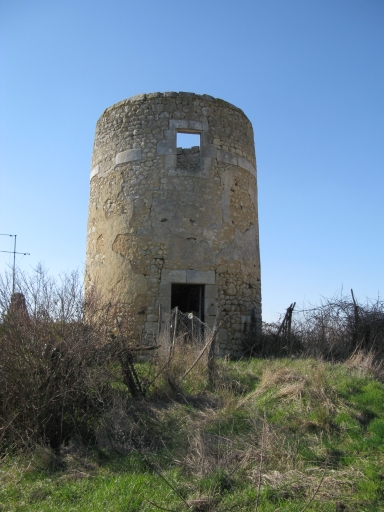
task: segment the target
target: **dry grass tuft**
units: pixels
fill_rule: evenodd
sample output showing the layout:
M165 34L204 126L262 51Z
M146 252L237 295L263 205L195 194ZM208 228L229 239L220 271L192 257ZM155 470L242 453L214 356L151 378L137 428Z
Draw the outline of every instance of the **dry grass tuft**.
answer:
M374 351L365 352L361 350L356 351L346 360L345 364L350 368L356 370L360 374L372 376L384 383L384 361L378 358L376 354L372 352Z
M268 487L276 493L276 497L280 499L293 499L299 496L307 499L312 496L317 488L315 500L323 503L338 500L342 494L344 503L351 498L357 487L359 480L365 476L359 471L352 468L344 471L315 468L309 468L305 471L291 470L283 472L275 471L268 471L262 475L262 479L263 485ZM258 475L255 474L253 478L256 482Z
M273 367L269 367L264 370L261 380L261 384L260 388L264 390L272 387L278 385L284 384L295 383L303 378L301 374L297 372L290 368L283 368L277 369Z
M305 386L305 382L306 381L302 380L295 383L284 385L276 395L276 398L283 398L287 400L294 400L301 399Z
M245 456L245 452L237 447L239 441L235 438L231 440L227 437L207 433L200 430L198 430L191 434L188 439L189 445L182 460L177 462L185 467L191 475L197 476L199 478L209 475L216 471L225 470L240 466Z
M258 397L270 390L275 388L279 388L276 394L276 398L296 399L301 397L301 395L308 383L306 377L290 368L276 368L272 366L266 368L263 372L260 383L256 390L249 394L238 402L238 407L240 407L250 400Z

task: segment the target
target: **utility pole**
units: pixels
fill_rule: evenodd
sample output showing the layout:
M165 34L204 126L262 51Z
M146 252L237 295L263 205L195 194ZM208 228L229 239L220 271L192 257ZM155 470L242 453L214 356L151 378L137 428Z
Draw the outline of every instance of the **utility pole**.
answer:
M12 296L15 292L15 272L16 254L26 255L30 255L30 253L26 253L16 252L16 243L17 235L4 234L0 234L0 236L7 236L14 237L14 250L12 251L0 251L0 252L13 254L13 261L12 280Z

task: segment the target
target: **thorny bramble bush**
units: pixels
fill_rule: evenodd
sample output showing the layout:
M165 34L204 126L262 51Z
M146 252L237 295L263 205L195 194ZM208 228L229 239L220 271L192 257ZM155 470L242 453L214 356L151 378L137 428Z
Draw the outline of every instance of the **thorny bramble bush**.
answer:
M58 279L51 278L43 267L39 266L31 276L18 272L17 277L17 293L11 297L11 280L9 275L0 276L0 451L13 446L25 447L39 443L47 443L56 450L63 442L76 435L88 442L94 440L99 418L114 402L119 394L140 394L140 382L136 379L130 349L132 343L129 320L119 316L118 332L112 329L117 313L111 303L106 304L96 292L90 292L84 299L82 282L78 273L65 274Z
M199 376L202 388L207 380L205 371L209 360L209 347L212 341L212 333L210 329L198 344L186 344L179 328L177 335L164 332L155 345L149 346L137 336L132 319L120 306L104 300L95 287L84 296L82 282L78 273L64 274L58 279L53 279L43 267L39 266L31 276L17 272L17 293L12 295L11 275L0 276L0 349L2 356L0 362L0 452L10 447L27 447L42 443L56 450L76 435L86 443L101 442L119 451L129 449L141 439L138 412L147 408L132 406L132 398L142 399L149 395L171 400ZM122 424L129 434L120 432Z
M345 361L358 351L370 356L376 363L384 359L384 301L379 299L373 300L368 300L363 304L356 302L353 295L350 297L342 295L329 299L323 299L319 306L313 306L293 311L291 328L289 336L277 335L281 322L263 324L263 334L253 345L253 355L264 357L292 356L313 357L333 361Z

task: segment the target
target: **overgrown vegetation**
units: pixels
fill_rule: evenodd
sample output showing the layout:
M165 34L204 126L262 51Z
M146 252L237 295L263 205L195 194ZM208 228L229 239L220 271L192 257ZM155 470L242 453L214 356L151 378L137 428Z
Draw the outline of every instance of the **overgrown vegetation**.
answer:
M39 443L48 444L57 451L61 444L75 434L88 443L95 437L98 418L113 401L120 383L124 383L124 367L121 363L127 350L127 344L122 343L122 336L114 336L108 329L113 311L112 307L101 308L96 296L88 297L85 302L82 295L82 286L76 273L65 276L58 281L52 279L40 268L30 277L21 275L18 288L24 292L15 294L10 302L9 281L3 281L0 291L0 304L3 318L0 328L0 348L2 356L0 363L0 450L7 448L26 448Z
M384 508L384 392L380 359L370 346L365 346L355 337L341 363L333 356L327 362L314 351L311 357L270 359L250 358L239 361L217 360L213 369L208 347L202 357L202 344L185 344L175 331L172 358L164 340L157 340L158 349L140 353L129 329L129 320L116 313L111 304L102 309L96 295L84 302L77 275L67 276L60 283L53 281L40 269L33 279L27 278L18 286L25 294L26 307L10 307L6 280L0 286L0 302L3 312L0 334L0 423L0 510L19 511L141 511L164 510L218 511L378 511ZM306 342L301 330L300 347ZM299 331L292 329L296 341Z
M255 341L247 350L253 355L264 357L289 356L312 357L324 359L330 361L344 361L359 351L366 354L370 353L379 362L384 359L384 303L381 299L369 300L362 304L357 302L351 289L351 296L342 295L328 299L323 299L319 306L312 306L298 311L294 303L287 309L287 313L282 322L264 324L263 336Z
M210 350L214 337L212 332L203 326L198 319L189 320L187 316L181 314L172 319L175 329L166 332L148 346L143 339L136 340L131 320L116 304L105 303L95 291L84 299L78 274L65 275L59 280L51 279L40 266L32 276L19 275L18 290L23 291L11 295L10 276L5 276L0 284L0 306L2 317L0 332L0 453L10 449L23 449L40 444L48 445L58 452L61 445L76 436L86 443L97 444L101 429L106 429L109 420L112 432L116 422L115 415L130 406L127 401L149 397L170 397L181 393L181 383L186 390L197 374L207 382L206 371L214 372L213 358ZM199 334L185 339L186 331L183 327L183 316Z

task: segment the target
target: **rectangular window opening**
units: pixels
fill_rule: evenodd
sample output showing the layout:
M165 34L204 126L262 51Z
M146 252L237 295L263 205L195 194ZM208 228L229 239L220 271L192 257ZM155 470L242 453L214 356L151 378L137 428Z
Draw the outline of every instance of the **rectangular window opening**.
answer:
M200 133L194 133L181 131L177 132L176 149L176 166L178 170L191 173L198 172L201 168Z
M188 149L193 147L195 148L196 147L200 148L200 133L193 133L177 132L177 136L176 145L177 148Z
M204 285L188 284L172 284L171 295L171 309L178 307L181 312L186 313L192 313L204 322Z

